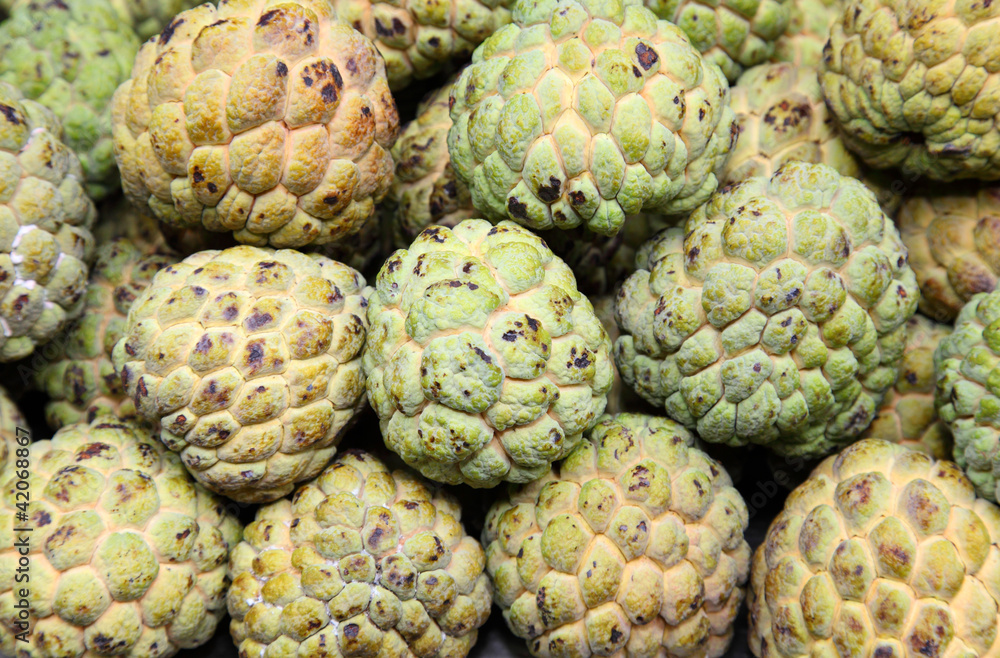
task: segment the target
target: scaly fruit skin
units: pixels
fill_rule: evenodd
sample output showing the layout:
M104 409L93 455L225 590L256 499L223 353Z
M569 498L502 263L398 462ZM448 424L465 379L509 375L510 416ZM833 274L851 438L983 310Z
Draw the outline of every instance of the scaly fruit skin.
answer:
M322 656L461 658L468 654L490 612L491 590L481 545L463 531L458 502L443 492L433 493L422 480L404 471L389 471L376 457L353 449L340 455L317 479L299 488L291 500L285 499L261 508L229 558L233 584L228 596L232 636L242 656L258 658L277 655Z
M0 79L17 87L25 96L50 108L61 119L63 140L80 158L89 195L97 201L118 190L120 182L114 158L111 134L111 99L118 85L129 77L133 60L139 47L139 40L128 25L122 24L107 0L27 0L18 4L9 19L0 24Z
M908 448L926 453L936 459L951 459L953 444L950 431L945 423L939 419L935 406L935 382L934 353L940 341L951 332L952 327L936 323L920 315L914 315L908 322L906 347L900 364L898 378L893 388L888 391L872 423L862 436L866 438L881 439L900 444Z
M330 460L348 423L367 404L360 356L368 328L364 310L371 290L357 271L319 255L243 246L221 251L204 251L159 271L130 309L125 334L112 351L115 368L140 418L161 424L160 439L178 453L194 477L210 489L242 502L267 502L292 492L295 483L315 477Z
M510 219L536 230L583 226L609 237L620 230L628 215L644 211L684 215L705 201L718 186L718 175L736 139L735 117L729 106L729 86L720 70L702 58L678 27L658 19L637 0L543 0L516 4L513 24L500 29L477 49L452 91L452 125L447 141L457 176L469 185L474 206L493 220Z
M448 132L452 125L449 109L449 96L452 86L452 81L433 92L418 106L416 118L405 126L391 153L395 163L395 178L387 200L391 201L393 238L396 248L406 248L429 225L453 227L462 220L473 218L479 214L473 206L468 188L455 174L447 147Z
M943 322L952 322L965 304L977 293L994 291L1000 276L1000 186L984 186L960 191L938 188L925 195L911 197L904 202L898 217L899 230L921 289L920 310L929 316Z
M53 430L80 421L90 422L99 415L110 415L125 419L135 418L136 413L132 400L126 396L111 358L114 346L124 334L128 311L136 299L148 286L156 272L178 260L175 256L164 253L147 254L130 240L122 238L98 247L87 290L84 312L59 339L61 352L37 374L37 384L50 397L45 406L46 421Z
M706 441L731 445L762 444L781 454L818 458L858 438L872 420L884 394L895 383L906 337L906 322L916 310L918 290L894 225L879 209L874 195L857 180L841 176L828 166L790 162L770 178L754 177L722 190L688 219L685 228L664 231L642 250L636 262L644 265L618 291L616 311L622 333L615 346L615 360L623 379L645 399L694 430Z
M951 430L954 437L954 457L975 485L980 496L996 501L1000 499L1000 432L992 419L1000 403L995 381L1000 372L996 367L1000 356L1000 338L995 330L1000 316L1000 291L974 295L956 318L953 332L940 341L934 357L936 376L936 403L939 415Z
M13 462L15 451L18 446L19 437L30 437L29 433L24 435L23 431L30 428L17 406L10 398L4 388L0 386L0 474L4 471L9 461ZM18 432L20 428L22 432Z
M971 658L997 655L1000 589L1000 509L975 495L973 487L952 462L935 460L926 455L883 441L863 440L824 461L787 499L783 511L772 523L765 540L754 555L750 592L750 646L755 656L773 658L802 658L822 656L874 656L890 658L925 655Z
M928 0L848 0L843 7L842 17L833 24L822 64L821 82L827 103L838 122L849 147L874 168L901 168L908 181L921 176L941 180L968 178L992 180L1000 179L1000 72L997 68L1000 3L935 3Z
M383 265L367 311L371 328L363 359L369 398L380 419L385 444L425 476L440 482L491 488L502 481L527 482L545 475L552 463L568 454L603 413L613 377L609 340L589 301L577 290L570 269L548 249L539 237L509 221L494 226L483 220L465 220L452 229L433 226L421 233L408 250L399 250Z
M28 476L31 494L27 523L15 521L19 501L16 470L4 472L0 517L4 529L0 536L0 595L6 603L0 615L0 654L28 658L122 656L172 656L182 649L199 647L210 639L225 611L228 551L240 540L241 525L219 497L213 496L191 480L177 458L141 427L112 417L99 417L91 423L66 426L51 439L30 444ZM13 581L22 549L16 540L26 536L31 566L30 624L29 643L15 641L17 611L13 606L17 589L25 586ZM13 527L32 527L31 533L15 533Z
M772 61L789 62L800 68L814 68L819 66L823 58L823 49L829 38L832 25L842 17L844 0L789 0L789 20L787 30L777 39Z
M707 61L717 64L730 82L734 82L747 68L766 62L774 55L776 42L786 31L790 21L792 0L645 0L645 4L659 17L680 26Z
M732 640L733 623L743 600L751 553L743 535L748 522L748 509L723 468L700 450L689 447L694 437L679 424L664 418L627 414L603 417L587 438L549 476L513 491L490 509L484 530L488 571L495 587L494 600L513 634L526 640L532 655L706 656L721 657Z
M209 3L179 14L158 38L145 42L136 58L131 77L115 93L113 111L114 146L126 194L131 202L167 224L180 227L201 226L217 232L231 231L238 242L257 246L294 247L339 241L357 232L389 189L393 163L389 152L398 131L398 115L385 78L383 61L372 43L349 26L333 19L327 0L221 0L217 9Z
M96 209L84 191L82 170L75 154L59 140L59 123L50 111L33 101L22 99L20 91L0 81L0 317L3 327L0 337L0 362L14 361L31 355L37 345L45 343L82 312L93 240L90 230L96 217Z
M395 92L408 86L416 79L427 78L437 73L450 63L459 63L469 58L475 48L490 35L511 20L509 6L513 0L385 0L331 0L338 19L349 24L374 42L384 59L389 86Z
M183 11L202 4L202 0L110 0L120 18L130 24L141 39L146 39L159 33L176 15Z

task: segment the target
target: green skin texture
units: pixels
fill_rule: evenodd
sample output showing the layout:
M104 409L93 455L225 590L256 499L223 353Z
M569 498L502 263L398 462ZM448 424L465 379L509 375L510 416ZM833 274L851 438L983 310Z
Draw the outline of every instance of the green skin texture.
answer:
M571 271L537 236L510 221L494 226L483 220L465 220L452 229L434 226L425 230L407 250L398 250L383 266L368 308L370 330L363 357L369 400L380 418L385 444L426 477L445 483L491 488L502 481L527 482L545 475L552 463L568 454L603 412L613 380L610 341L588 300L577 290Z
M1000 339L1000 292L976 294L963 308L956 319L954 331L940 342L934 356L937 378L936 401L939 417L951 428L954 438L954 458L973 482L979 495L993 501L1000 500L1000 431L996 420L1000 411Z
M0 27L0 79L18 87L24 95L50 108L62 120L62 140L77 153L83 167L89 195L97 201L116 191L120 185L111 136L111 99L117 86L129 77L133 59L139 47L139 40L128 26L122 24L106 0L32 0L20 4Z
M772 178L752 178L720 192L689 218L685 228L666 231L644 246L636 261L647 266L631 276L618 292L616 312L622 332L615 345L615 360L622 378L649 402L666 410L667 415L697 431L703 440L731 445L762 444L781 454L810 458L822 456L857 439L871 421L885 393L895 382L906 339L905 322L915 313L919 292L896 229L881 211L873 194L855 179L840 176L831 167L793 162L779 169Z
M635 0L544 0L516 4L513 23L497 31L477 49L453 89L448 147L457 176L469 186L474 206L491 220L510 219L535 230L586 228L606 236L616 235L631 214L647 211L683 216L705 201L718 186L718 175L737 136L727 82L718 67L702 59L678 27L657 17Z
M716 658L724 654L732 638L734 620L741 606L750 565L750 548L743 536L749 519L746 506L722 465L691 445L694 437L681 425L664 418L630 414L604 416L583 442L549 476L513 491L492 505L484 530L488 572L495 586L494 600L513 634L525 639L532 655L698 656Z

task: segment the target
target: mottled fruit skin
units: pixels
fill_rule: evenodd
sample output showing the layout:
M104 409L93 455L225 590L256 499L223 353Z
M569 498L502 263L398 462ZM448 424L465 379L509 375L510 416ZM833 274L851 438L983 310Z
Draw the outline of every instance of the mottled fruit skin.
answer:
M934 357L936 376L936 403L939 415L952 431L954 438L954 459L965 471L976 487L978 495L994 501L1000 500L1000 433L994 420L1000 401L996 384L1000 371L1000 340L996 331L1000 323L1000 291L974 295L956 318L953 332L940 341Z
M474 206L492 220L510 219L536 230L583 226L608 237L620 231L627 215L645 211L684 215L706 200L718 186L718 175L736 138L735 118L729 106L729 85L719 69L702 58L678 27L658 18L637 0L542 0L514 5L514 23L500 29L478 48L452 90L448 147L456 174L469 185Z
M25 432L29 427L23 415L4 388L0 386L0 474L5 469L9 461L13 459L19 438L29 436ZM18 432L19 427L22 431Z
M1000 276L1000 185L961 189L940 187L906 200L900 210L897 222L921 291L920 310L929 316L943 322L952 322L965 304L977 293L994 291Z
M363 359L369 398L380 419L385 444L425 476L440 482L491 488L502 481L527 482L545 475L552 462L566 457L603 412L613 380L611 344L589 301L577 290L571 271L535 234L507 220L495 226L483 220L465 220L452 229L433 226L421 233L408 250L398 250L382 267L368 311L371 328Z
M121 19L130 24L142 40L157 34L170 23L177 13L204 3L200 0L109 0Z
M233 583L228 596L232 636L243 657L298 656L321 658L396 656L410 658L464 658L476 642L478 630L490 613L491 586L485 572L484 549L461 528L459 503L443 492L433 493L420 479L404 471L391 471L369 453L354 450L343 453L315 480L299 488L291 500L285 499L260 508L229 560Z
M114 146L125 192L132 203L169 225L186 227L200 225L217 232L231 231L238 242L257 246L294 247L340 241L358 231L388 190L392 176L391 147L398 131L398 114L386 82L383 61L372 43L347 25L332 18L332 8L326 0L220 0L218 8L208 3L179 14L158 37L145 42L137 55L131 77L115 92L113 110Z
M386 73L391 90L398 91L408 86L416 79L427 78L437 73L450 63L462 63L468 60L476 46L502 26L510 22L511 16L508 6L512 4L511 0L364 0L331 0L339 20L349 24L374 42L385 61Z
M900 364L898 377L894 386L887 392L874 420L864 434L862 438L882 439L925 453L936 459L951 459L953 444L950 431L945 423L939 419L935 405L935 382L934 353L940 341L951 332L952 327L936 323L918 314L913 316L908 322L906 347Z
M994 504L975 496L974 488L955 465L881 440L864 440L825 460L787 499L783 510L772 523L763 544L755 551L748 602L750 609L749 644L758 658L807 658L825 656L900 658L915 656L984 657L997 655L1000 588L1000 512Z
M131 657L170 657L182 649L199 647L210 639L225 611L228 551L240 540L241 525L222 499L208 493L189 478L179 460L141 427L106 415L91 422L64 427L50 440L31 443L29 457L3 472L0 516L0 655L32 658L120 656ZM14 581L23 539L27 540L30 575L29 642L15 641L17 610L13 607L18 589L27 585ZM25 500L17 496L18 469L26 470L31 493L26 522L15 519ZM18 527L32 527L32 532L15 532Z
M615 360L623 379L647 400L697 432L703 440L731 445L761 444L781 454L807 458L823 456L857 439L872 421L886 391L895 383L906 337L906 322L916 310L919 292L896 229L879 208L874 195L855 179L841 176L828 166L792 162L779 169L772 178L754 177L720 191L689 218L684 229L666 230L641 249L636 263L641 266L618 291L616 314L622 333L615 345Z
M843 12L844 0L788 0L789 18L787 29L776 41L772 61L789 62L798 67L814 68L819 66L823 58L823 49L829 38L831 28L835 22L840 20Z
M113 360L127 395L134 401L138 417L161 424L160 438L171 449L178 452L193 476L210 489L242 502L267 502L290 493L296 483L316 476L330 460L348 423L367 404L360 356L367 332L366 307L371 290L357 271L319 255L241 246L222 251L203 251L159 271L130 309L124 335L113 350Z
M972 178L994 180L1000 178L1000 42L1000 4L993 2L938 3L931 0L847 0L840 19L834 23L823 57L821 83L828 104L838 122L849 147L874 168L900 168L908 182L921 176L941 180Z
M484 530L488 571L495 587L494 599L512 632L525 640L533 656L580 655L720 657L732 640L734 620L740 608L749 571L750 549L744 537L749 511L724 469L706 454L690 446L694 437L679 424L664 418L627 414L604 417L567 459L543 479L517 489L491 507Z
M645 0L645 4L659 17L679 26L708 61L718 65L730 82L734 82L745 69L768 61L775 53L776 42L786 31L790 21L792 0Z
M90 231L96 216L94 205L84 192L82 168L75 154L59 140L60 129L58 120L40 104L22 98L19 91L0 81L0 324L0 362L14 361L31 355L37 346L46 342L82 312L88 274L87 262L93 249L93 238Z

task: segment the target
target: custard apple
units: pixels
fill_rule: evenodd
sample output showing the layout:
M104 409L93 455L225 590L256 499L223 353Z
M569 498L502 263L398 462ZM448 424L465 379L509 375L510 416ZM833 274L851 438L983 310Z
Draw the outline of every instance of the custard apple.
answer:
M732 640L734 620L743 602L751 551L743 536L748 522L748 509L723 468L700 450L689 446L694 438L683 426L664 418L627 414L604 417L582 442L549 476L515 490L494 504L487 517L484 538L487 570L495 586L494 600L513 634L525 639L533 656L722 656Z
M131 25L140 38L145 39L157 34L180 12L204 3L204 0L109 0L121 19Z
M363 656L424 656L430 658L464 658L476 642L478 629L490 614L491 587L485 572L485 555L479 543L462 529L458 501L441 492L433 493L423 481L404 471L389 471L375 456L353 449L342 454L315 480L300 487L293 498L281 500L261 508L229 559L233 583L228 598L232 635L242 656Z
M139 426L110 417L97 417L93 422L66 426L51 439L30 444L29 458L4 472L0 515L4 529L0 536L0 610L0 655L28 658L119 656L170 657L182 649L198 647L210 639L225 611L228 551L240 540L241 525L225 503L190 480L177 458ZM22 588L29 589L28 643L14 640L21 618L14 604ZM27 521L14 520L25 504L17 495L19 479L28 481L31 501L27 503ZM30 564L30 585L14 577L26 545Z
M602 414L614 379L609 340L589 301L577 290L571 271L535 234L507 220L494 226L483 220L465 220L452 229L433 225L421 233L408 249L395 252L381 269L368 309L370 332L363 358L369 398L379 417L385 444L408 464L433 480L450 484L464 483L477 487L492 487L502 481L527 482L543 476L554 462L566 456Z
M237 241L258 246L293 247L338 241L358 231L389 188L393 163L389 152L398 131L397 111L386 82L383 62L372 42L334 18L327 0L223 0L218 7L207 3L179 14L158 37L145 42L137 55L131 76L114 95L113 130L115 153L129 201L172 227L202 226L217 232L232 231Z
M896 229L879 208L874 195L862 184L824 165L789 162L770 178L754 177L724 189L689 217L684 229L670 229L657 235L638 260L646 266L636 271L618 291L616 313L622 333L615 345L615 360L623 380L647 400L698 433L703 440L731 445L761 444L781 454L819 458L857 439L872 421L885 393L896 380L906 337L906 322L916 310L919 292Z
M841 19L845 0L788 0L789 18L787 30L776 41L772 61L789 62L800 68L811 68L818 67L822 60L824 47L829 38L832 25Z
M738 136L727 82L719 69L702 58L677 26L657 18L637 0L540 0L515 4L512 24L501 28L475 51L471 65L463 70L451 93L453 125L447 139L452 162L458 177L469 185L474 206L492 220L510 219L536 230L584 226L607 237L619 232L627 215L647 211L683 216L705 201L716 190L719 174Z
M367 405L360 357L367 330L365 309L371 290L357 271L319 255L242 246L222 251L202 251L158 272L132 305L122 339L114 347L113 362L140 418L161 424L160 439L172 450L177 451L193 476L212 490L242 502L268 502L292 492L295 483L315 477L331 459L349 421Z
M920 310L929 316L943 322L952 322L965 304L977 293L994 291L1000 276L1000 185L967 189L938 189L907 199L901 208L898 218L899 232L910 256L910 261L921 290Z
M956 466L881 440L862 440L823 462L789 497L754 556L748 601L750 609L749 645L755 656L773 658L836 656L894 658L917 656L981 657L997 655L1000 588L1000 512L994 504L975 496L973 487Z
M0 386L0 474L4 471L9 461L13 460L18 444L18 439L24 437L23 441L30 437L30 431L25 418L4 388Z
M834 22L821 66L821 83L828 106L838 122L847 145L873 168L901 168L905 179L912 181L922 176L940 180L968 178L1000 180L1000 38L1000 3L988 1L947 4L926 0L846 0L841 19Z
M956 318L953 332L940 341L934 357L936 376L936 403L939 416L950 428L954 437L954 459L965 471L976 487L979 496L995 501L1000 500L1000 431L995 420L1000 404L996 383L1000 370L1000 338L996 332L1000 319L1000 291L974 295Z
M23 98L15 88L0 80L0 326L0 362L10 362L29 356L39 344L47 342L82 312L88 274L87 262L93 249L93 237L90 231L96 216L95 207L84 191L82 170L77 155L59 140L59 123L52 113L37 103Z

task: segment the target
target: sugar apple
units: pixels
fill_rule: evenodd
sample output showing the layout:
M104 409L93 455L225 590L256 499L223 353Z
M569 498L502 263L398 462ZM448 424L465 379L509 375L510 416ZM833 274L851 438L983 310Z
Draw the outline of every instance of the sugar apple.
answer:
M907 199L900 210L898 224L901 237L909 252L911 264L921 289L920 310L932 318L947 322L953 321L961 309L976 293L993 291L1000 276L1000 186L985 186L972 189L935 189Z
M212 490L242 502L266 502L290 493L296 483L316 476L331 459L348 423L367 404L360 357L367 331L365 309L371 290L357 271L319 255L239 246L224 251L203 251L158 272L130 308L124 335L114 348L113 363L140 418L160 423L163 443L178 453L195 478Z
M823 165L789 162L770 178L754 177L724 189L690 216L684 228L661 232L640 256L643 267L628 278L617 294L616 313L622 333L615 345L615 360L624 381L674 419L697 431L703 440L731 445L762 444L781 454L818 458L857 439L872 421L884 395L896 380L906 336L906 321L915 313L919 292L896 229L879 208L873 194L859 182Z
M484 537L487 570L495 586L494 598L512 632L525 640L534 656L722 656L732 639L734 619L742 604L751 551L744 537L749 511L722 466L691 445L693 437L683 426L664 418L622 414L603 418L580 445L549 476L518 489L494 504L487 516Z
M621 230L626 215L646 211L682 216L704 202L718 186L717 176L737 138L735 118L729 106L729 87L720 70L702 58L678 27L658 19L636 0L541 0L516 4L513 11L514 23L500 29L478 48L453 88L448 147L456 174L469 185L474 206L493 220L510 219L534 229L571 229L581 225L609 237Z
M386 82L382 60L373 44L346 24L334 20L327 0L235 0L203 5L179 14L157 38L147 41L137 55L130 80L125 81L114 95L113 128L115 151L127 197L135 204L171 226L203 226L217 232L232 231L237 241L258 246L293 247L339 241L359 230L389 188L392 169L391 148L398 129L397 111Z
M822 60L824 47L828 39L832 25L841 19L845 0L788 0L789 18L787 30L776 41L772 60L793 63L796 67L809 68L818 67Z
M433 225L420 234L408 250L397 250L381 269L368 309L370 332L363 358L369 398L379 417L386 445L422 474L439 482L490 488L502 481L527 482L546 474L552 462L564 458L602 414L614 379L609 340L589 301L576 288L571 271L535 234L507 220L494 226L483 220L465 220L452 229Z
M434 493L419 479L405 471L390 471L375 456L353 449L340 455L317 479L299 488L294 496L260 508L229 560L234 582L228 597L232 635L242 656L416 656L462 658L468 654L490 612L491 587L484 572L485 558L481 545L461 528L459 503L444 493Z
M822 63L821 83L828 106L838 122L848 146L874 168L900 168L908 180L923 176L937 180L973 179L1000 180L1000 41L997 37L1000 18L1000 3L982 2L937 3L930 0L846 0L841 19L834 22Z
M132 423L101 416L92 422L66 426L51 439L30 444L29 467L18 462L4 473L0 515L4 529L0 536L0 596L4 602L0 623L0 655L31 657L72 656L172 656L181 649L198 647L210 639L225 611L228 551L240 540L241 526L223 500L208 493L188 478L177 457L163 448L149 433ZM26 541L30 563L29 642L15 641L18 619L15 592L27 586L13 578ZM18 496L17 478L29 480L32 501L27 504L28 521L14 520L24 504ZM19 527L30 527L32 532L17 532Z
M19 437L27 437L31 434L28 425L23 415L3 387L0 387L0 473L2 473L15 453Z
M872 423L862 436L866 438L881 439L901 444L908 448L927 453L936 459L950 459L952 454L952 443L951 434L946 425L938 417L934 402L935 385L934 352L940 341L951 332L951 327L936 323L920 315L914 315L908 322L906 348L900 364L898 377L895 384L887 393Z
M427 226L436 225L452 227L462 220L476 217L478 213L473 206L468 188L454 173L447 147L447 136L452 123L449 112L449 96L451 88L451 82L427 96L418 107L415 119L405 126L391 153L396 164L394 181L388 197L392 205L391 213L394 244L399 248L406 248Z
M787 30L791 14L791 8L795 0L645 0L645 4L659 17L678 25L707 60L719 66L730 82L734 82L746 68L766 62L774 55L776 42Z
M954 459L965 471L976 487L978 495L995 501L1000 500L1000 432L994 419L1000 404L995 381L1000 373L996 366L1000 363L1000 341L996 333L997 322L1000 318L1000 291L974 295L956 318L954 331L940 341L934 356L936 376L936 404L940 418L948 425L954 436Z
M862 440L823 462L789 497L754 556L748 601L750 609L750 647L756 657L859 656L894 658L908 656L996 656L999 648L997 611L1000 595L1000 509L975 495L973 487L955 465L880 440Z
M53 429L81 421L89 422L101 415L112 415L126 420L136 416L134 402L126 396L111 359L113 348L124 333L128 311L138 296L147 288L156 272L178 260L174 255L161 252L147 253L127 239L121 238L100 246L90 276L83 315L71 324L66 332L58 338L60 353L37 372L37 385L49 396L45 408L46 422Z
M38 344L45 343L82 312L88 273L87 261L93 249L93 237L90 231L96 216L95 207L84 191L82 170L75 154L59 140L59 121L41 105L23 98L15 88L0 80L0 325L0 362L10 362L30 355Z
M110 0L120 19L131 25L140 38L145 39L157 34L173 19L176 14L203 3L204 0Z

